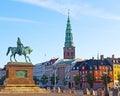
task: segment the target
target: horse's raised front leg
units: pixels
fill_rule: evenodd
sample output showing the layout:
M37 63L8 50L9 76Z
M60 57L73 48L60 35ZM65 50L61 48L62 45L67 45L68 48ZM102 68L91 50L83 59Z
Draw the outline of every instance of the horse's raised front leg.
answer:
M31 62L30 58L28 57L30 56L25 56L28 58L29 62Z
M12 62L12 54L10 57L10 61Z
M26 56L27 55L24 55L26 63L27 61L28 63Z
M15 57L15 53L14 55L14 59L17 63L17 61Z

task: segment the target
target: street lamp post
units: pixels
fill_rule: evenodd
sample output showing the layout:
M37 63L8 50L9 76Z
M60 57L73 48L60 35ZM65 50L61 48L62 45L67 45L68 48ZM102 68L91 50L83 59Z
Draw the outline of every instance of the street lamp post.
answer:
M55 84L54 86L56 90L56 68L55 70L55 79L54 77L55 81L54 80Z

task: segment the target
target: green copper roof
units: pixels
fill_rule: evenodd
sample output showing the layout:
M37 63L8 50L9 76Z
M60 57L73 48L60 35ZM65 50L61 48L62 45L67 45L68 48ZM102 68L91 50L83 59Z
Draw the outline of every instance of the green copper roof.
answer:
M71 63L75 61L75 59L60 59L58 60L53 64L57 65L66 64L70 65Z
M73 47L74 46L73 41L72 30L69 17L69 13L68 12L68 17L66 30L65 43L65 45L63 46L68 47Z

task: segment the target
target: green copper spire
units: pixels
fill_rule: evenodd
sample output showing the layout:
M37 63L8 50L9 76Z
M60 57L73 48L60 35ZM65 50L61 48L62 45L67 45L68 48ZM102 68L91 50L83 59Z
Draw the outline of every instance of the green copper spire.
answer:
M64 47L65 46L66 47L74 47L73 41L72 30L70 22L69 14L69 10L68 13L68 17L66 30L65 43Z

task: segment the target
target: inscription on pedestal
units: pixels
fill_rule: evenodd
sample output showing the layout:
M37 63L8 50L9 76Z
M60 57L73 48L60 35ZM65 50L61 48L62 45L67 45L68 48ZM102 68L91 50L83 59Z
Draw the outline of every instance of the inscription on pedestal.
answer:
M27 78L27 71L25 70L16 70L16 78Z

